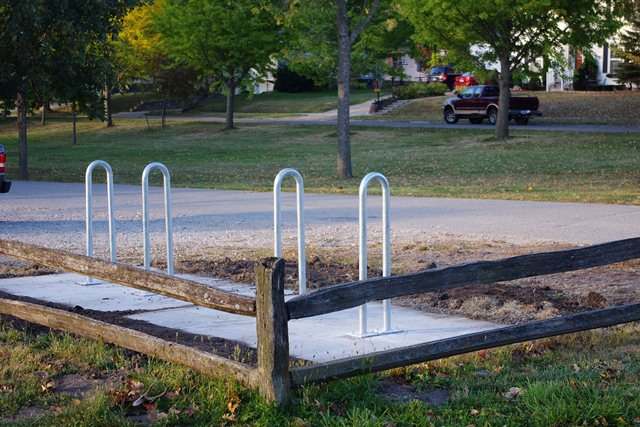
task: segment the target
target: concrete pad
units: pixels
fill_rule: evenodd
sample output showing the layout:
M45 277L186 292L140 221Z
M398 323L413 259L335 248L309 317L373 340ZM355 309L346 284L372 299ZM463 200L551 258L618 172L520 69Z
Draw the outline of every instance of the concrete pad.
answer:
M145 321L159 326L181 330L189 333L222 338L241 342L253 347L257 346L255 318L222 312L200 307L167 297L110 283L89 286L83 285L86 276L67 273L42 276L0 279L0 291L50 302L107 312L112 311L145 310L127 318ZM357 308L305 319L289 321L290 351L292 356L320 362L410 345L496 328L497 324L457 317L426 313L407 308L393 307L392 324L400 333L363 338L352 336L357 327ZM255 296L255 286L235 283L226 280L190 275L179 275L229 292L251 296ZM370 330L382 325L382 303L368 303ZM288 291L285 298L291 298L292 292Z
M109 312L110 311L151 310L191 306L191 304L152 293L109 283L88 286L81 284L86 280L86 276L69 273L4 279L0 280L0 291L16 295L34 298L54 303L63 304L71 307L80 306L86 309Z
M394 307L392 314L392 326L401 331L398 333L358 339L352 335L357 329L357 308L309 318L292 320L289 325L290 352L292 356L320 362L411 345L496 328L498 324L455 317L426 313L402 307ZM188 307L137 314L128 317L132 319L142 320L161 326L176 328L193 334L214 336L242 342L252 347L256 347L256 330L254 318L226 313L199 307ZM382 303L368 303L369 323L372 328L382 323Z

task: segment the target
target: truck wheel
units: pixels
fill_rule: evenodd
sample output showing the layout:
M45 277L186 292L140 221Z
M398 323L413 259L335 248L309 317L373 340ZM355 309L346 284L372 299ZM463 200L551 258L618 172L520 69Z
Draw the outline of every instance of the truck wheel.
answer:
M515 119L516 124L521 125L528 125L529 121L529 118L527 117L519 117Z
M458 118L455 113L452 107L446 107L444 111L444 119L447 124L454 124L458 122Z
M498 112L497 108L493 107L490 107L487 112L488 122L492 125L496 125L498 117Z
M471 124L482 124L483 122L483 118L470 118L469 120Z

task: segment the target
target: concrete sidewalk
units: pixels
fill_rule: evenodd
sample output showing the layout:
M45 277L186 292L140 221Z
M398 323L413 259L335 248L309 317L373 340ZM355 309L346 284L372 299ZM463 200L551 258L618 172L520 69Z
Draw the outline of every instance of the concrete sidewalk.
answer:
M83 285L84 276L73 274L56 274L43 276L0 279L0 290L7 293L65 305L71 308L79 306L85 309L107 312L137 310L142 311L126 318L144 321L155 325L204 336L218 337L233 341L238 341L252 347L256 347L256 333L255 318L231 314L200 307L155 294L109 283L90 286ZM401 332L366 338L357 338L352 335L357 326L357 308L289 322L290 354L295 357L320 362L400 347L496 328L496 324L457 317L426 313L406 308L394 307L392 313L392 325ZM226 291L249 295L256 294L253 286L232 283L224 280L188 275L180 275ZM372 330L382 323L382 303L369 303L369 323Z

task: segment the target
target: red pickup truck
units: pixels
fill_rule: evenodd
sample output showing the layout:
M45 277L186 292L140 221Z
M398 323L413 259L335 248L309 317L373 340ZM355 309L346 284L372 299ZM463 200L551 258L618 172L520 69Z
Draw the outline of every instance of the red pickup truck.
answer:
M443 106L443 113L445 122L449 124L455 124L461 118L467 118L473 124L481 124L487 118L490 124L495 124L497 121L499 104L499 88L496 86L478 85L469 87L456 96L446 100ZM524 125L528 124L529 120L532 116L540 116L543 114L538 111L539 105L539 101L537 97L531 96L510 96L509 118L513 120L518 124Z
M6 164L6 152L4 146L0 144L0 193L8 193L11 187L11 181L6 180L5 176Z

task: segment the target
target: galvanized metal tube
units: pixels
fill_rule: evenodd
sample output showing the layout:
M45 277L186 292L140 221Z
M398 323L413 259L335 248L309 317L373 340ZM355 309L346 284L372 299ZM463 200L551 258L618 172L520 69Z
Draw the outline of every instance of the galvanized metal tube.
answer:
M359 189L359 280L364 280L368 278L368 274L367 270L368 264L367 223L367 207L368 187L371 181L375 180L379 181L382 189L383 204L382 208L383 236L383 276L387 277L391 275L391 234L390 211L390 187L387 178L382 174L375 172L371 172L362 179ZM387 333L391 332L391 305L389 300L383 300L383 329L382 333ZM363 304L359 309L359 325L358 334L362 337L368 335L367 318L367 305Z
M106 162L102 160L95 160L88 165L85 174L85 233L86 255L90 257L93 256L93 171L98 167L104 168L107 182L108 225L110 257L111 262L116 262L117 258L116 247L116 235L113 196L114 192L113 173L111 166ZM85 284L93 284L97 283L89 276Z
M174 269L173 233L172 218L171 183L170 171L164 164L157 162L152 162L145 167L142 174L142 196L144 251L144 268L149 271L151 264L151 244L149 224L149 208L148 204L149 180L149 176L152 171L157 169L162 173L163 177L164 208L165 214L166 253L167 269L167 274L174 275Z
M280 171L276 176L274 180L273 194L274 208L274 256L278 257L282 257L282 239L281 216L281 188L283 180L289 176L293 177L296 183L297 221L297 237L299 288L299 294L302 295L307 292L306 281L306 263L305 246L304 223L304 183L302 175L296 170L291 168L287 168Z

